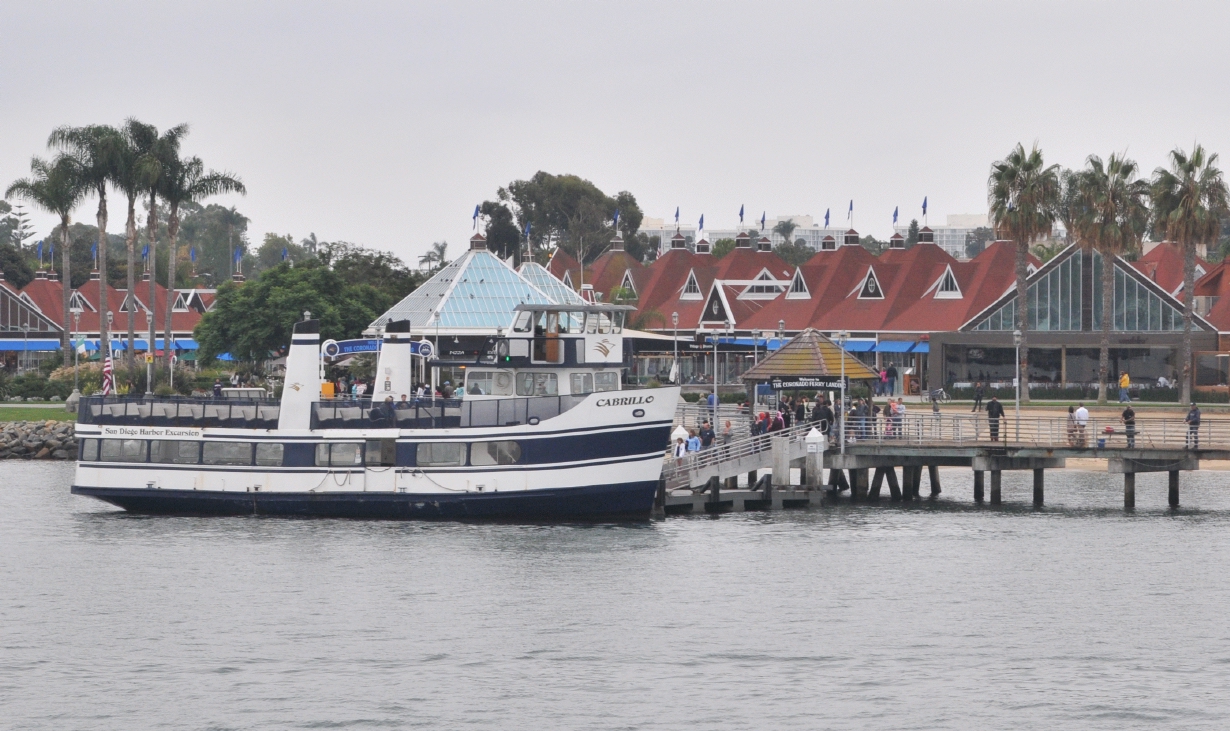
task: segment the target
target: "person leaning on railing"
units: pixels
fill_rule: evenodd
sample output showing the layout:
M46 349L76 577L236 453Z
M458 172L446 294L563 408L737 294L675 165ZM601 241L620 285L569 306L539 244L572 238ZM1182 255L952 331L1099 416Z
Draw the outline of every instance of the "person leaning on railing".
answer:
M1002 405L993 393L989 401L986 406L986 412L988 419L991 441L996 442L1000 441L999 437L1000 423L1005 413Z

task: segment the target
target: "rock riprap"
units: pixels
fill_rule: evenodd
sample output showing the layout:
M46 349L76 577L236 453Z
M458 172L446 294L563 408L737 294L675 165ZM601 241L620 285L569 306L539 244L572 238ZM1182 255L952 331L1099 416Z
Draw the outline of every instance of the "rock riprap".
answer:
M0 459L75 459L77 454L77 441L75 435L75 424L71 422L49 420L47 421L26 421L0 422Z

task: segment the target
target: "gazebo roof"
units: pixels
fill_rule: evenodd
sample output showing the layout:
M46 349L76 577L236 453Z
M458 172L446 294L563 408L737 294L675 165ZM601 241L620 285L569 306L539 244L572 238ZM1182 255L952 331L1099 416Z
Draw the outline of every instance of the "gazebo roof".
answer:
M741 378L746 381L767 381L775 378L788 378L826 376L840 376L842 369L842 359L845 358L845 375L851 380L876 379L878 375L858 359L846 352L836 343L816 330L808 328L744 373Z

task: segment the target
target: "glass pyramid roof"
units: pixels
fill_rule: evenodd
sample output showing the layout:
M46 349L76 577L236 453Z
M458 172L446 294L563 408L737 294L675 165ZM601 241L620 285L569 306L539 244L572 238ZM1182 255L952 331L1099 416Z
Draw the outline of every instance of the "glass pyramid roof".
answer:
M517 304L553 304L552 300L497 257L486 250L471 250L447 266L373 322L369 327L380 328L390 321L409 320L413 331L421 331L429 328L494 331L498 327L511 327Z
M547 295L557 304L570 304L583 305L588 304L576 292L553 275L546 269L535 262L524 262L518 271L521 276Z

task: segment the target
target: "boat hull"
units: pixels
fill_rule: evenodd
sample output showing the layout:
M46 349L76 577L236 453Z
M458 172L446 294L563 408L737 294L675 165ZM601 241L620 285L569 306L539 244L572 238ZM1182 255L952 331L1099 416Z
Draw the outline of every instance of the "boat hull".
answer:
M72 486L72 493L97 498L136 514L214 516L268 516L400 520L589 521L641 521L649 519L658 482L645 481L509 492L446 494L351 492L249 492Z

